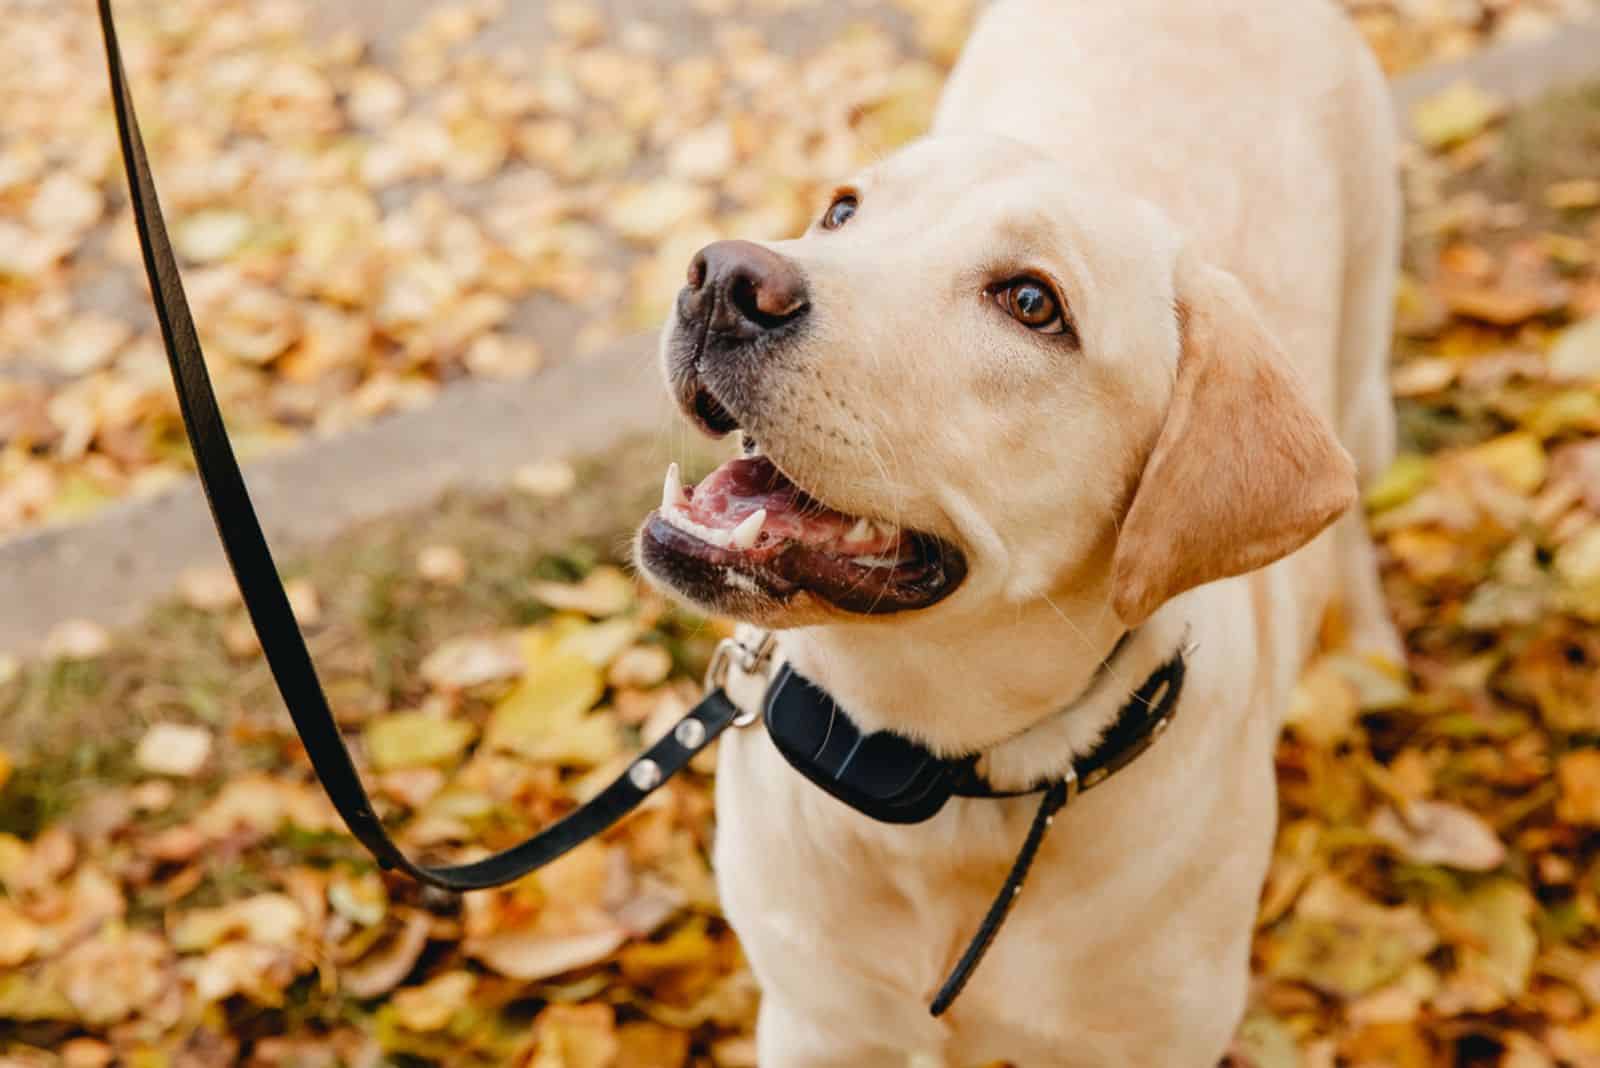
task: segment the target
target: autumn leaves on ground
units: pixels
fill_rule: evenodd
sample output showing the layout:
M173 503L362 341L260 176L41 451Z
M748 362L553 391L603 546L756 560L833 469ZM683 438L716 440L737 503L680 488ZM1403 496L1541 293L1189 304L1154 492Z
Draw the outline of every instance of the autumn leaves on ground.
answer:
M1337 623L1299 690L1279 756L1284 818L1256 941L1254 1002L1233 1058L1238 1068L1600 1067L1600 460L1600 90L1571 93L1507 117L1493 98L1460 86L1419 108L1407 171L1411 231L1393 374L1405 453L1367 500L1410 658L1408 677L1340 653ZM515 887L455 900L382 875L343 831L310 775L229 582L200 570L140 626L114 635L88 625L60 629L40 659L0 659L0 1065L182 1067L418 1064L609 1068L745 1067L758 994L717 908L707 857L712 815L708 761L670 783L634 820ZM816 61L816 92L840 105L791 116L761 95L759 70L804 71L736 39L714 62L673 75L705 90L708 152L726 141L747 177L709 199L687 156L660 181L630 179L632 215L595 219L581 189L618 178L635 160L605 157L508 192L504 204L543 205L515 231L548 244L522 249L437 199L395 200L421 176L471 185L498 155L476 107L517 95L467 96L374 148L354 179L338 167L266 173L208 192L201 162L222 145L205 128L161 138L176 202L201 210L182 231L202 314L243 411L267 414L270 436L422 399L452 376L531 372L500 298L614 287L610 271L644 282L687 241L800 199L868 144L910 134L959 35L961 5L910 4L931 63L864 29ZM668 446L650 440L575 464L529 467L507 488L356 530L291 568L292 594L331 696L389 824L413 853L453 860L518 839L591 794L698 696L697 677L719 627L675 612L616 569L627 528L650 504ZM44 261L0 262L0 340L79 361L63 369L7 356L19 373L0 383L0 530L61 517L182 461L147 336L133 341L76 307L107 254L126 271L126 233L96 245L86 198L112 171L64 180L12 143L0 147L0 229L65 227L55 245L0 244ZM682 137L643 90L595 103L604 57L575 79L570 112L547 83L512 123L504 154L533 167L568 132L599 131L584 152L670 146ZM290 110L260 112L241 82L228 123L286 123L309 160L354 140L304 132L344 108L382 118L417 93L370 67L325 100L285 73L270 85ZM1353 4L1373 40L1396 64L1472 43L1472 26L1411 22L1381 4ZM259 47L293 45L286 4L261 24L225 4L209 32ZM265 212L277 183L329 187L333 230ZM610 47L609 31L579 4L560 7L575 56ZM819 123L827 136L754 151L739 132L759 124ZM485 68L443 66L426 39L412 51L414 77L466 85ZM723 68L746 71L754 111L738 111L716 94ZM37 130L92 128L92 115L66 108ZM1493 25L1543 18L1544 7L1500 4ZM195 4L173 6L171 47L211 40L177 33ZM482 153L424 150L441 128ZM634 246L626 262L599 255L613 228ZM879 81L842 78L858 62L893 72ZM361 252L379 231L390 253Z

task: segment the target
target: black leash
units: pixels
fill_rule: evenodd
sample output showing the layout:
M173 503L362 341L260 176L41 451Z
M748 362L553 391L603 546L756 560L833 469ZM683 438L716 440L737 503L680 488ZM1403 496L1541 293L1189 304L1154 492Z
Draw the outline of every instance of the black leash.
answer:
M468 864L436 867L415 863L400 850L377 817L331 711L254 510L217 404L159 204L116 37L110 0L98 0L115 115L141 249L184 423L213 518L263 651L316 774L348 828L385 868L397 869L426 884L457 892L506 884L546 864L619 821L726 729L740 713L720 689L713 689L687 716L590 802L547 829L510 848Z

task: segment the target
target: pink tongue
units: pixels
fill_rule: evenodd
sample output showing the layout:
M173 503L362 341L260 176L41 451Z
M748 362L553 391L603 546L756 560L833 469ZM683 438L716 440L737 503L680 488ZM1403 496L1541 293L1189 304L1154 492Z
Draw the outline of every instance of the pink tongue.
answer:
M766 509L762 541L767 544L769 539L788 540L818 545L841 540L856 523L856 518L829 508L811 498L789 480L767 459L759 456L728 461L708 475L691 490L688 514L696 522L718 529L731 529L757 510ZM875 538L849 546L854 554L871 554L891 547L896 539Z

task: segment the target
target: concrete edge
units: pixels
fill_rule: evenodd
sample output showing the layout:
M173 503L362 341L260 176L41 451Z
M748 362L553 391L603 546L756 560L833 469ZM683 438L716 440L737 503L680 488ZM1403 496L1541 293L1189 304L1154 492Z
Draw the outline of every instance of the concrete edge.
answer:
M315 440L245 465L248 484L264 529L279 556L312 546L361 520L425 505L451 488L504 485L517 467L534 461L598 453L630 436L663 431L673 417L655 367L653 339L639 335L588 357L576 358L520 383L466 382L450 389L426 408L399 414L331 439ZM82 618L113 626L133 622L191 566L224 563L207 505L196 481L151 497L114 503L81 524L45 528L0 546L0 650L25 651L37 645L61 621Z
M500 485L517 466L537 460L598 453L632 435L665 429L674 417L654 369L654 339L639 335L592 356L572 359L522 383L468 382L452 387L433 404L330 439L315 440L247 465L248 482L267 534L279 552L303 550L366 518L423 506L451 488ZM111 505L81 524L43 529L0 545L0 650L28 651L64 620L83 618L113 626L132 622L171 587L185 567L223 562L204 498L194 483L155 496ZM1396 80L1391 90L1405 130L1412 105L1457 81L1466 81L1517 104L1600 74L1600 20L1563 26L1542 39L1494 47L1457 62L1431 67Z
M1403 76L1392 83L1392 93L1406 132L1410 133L1409 110L1415 103L1462 80L1505 99L1508 104L1528 103L1552 90L1600 76L1600 17L1559 26L1548 35L1527 41L1500 44L1455 62L1433 65Z

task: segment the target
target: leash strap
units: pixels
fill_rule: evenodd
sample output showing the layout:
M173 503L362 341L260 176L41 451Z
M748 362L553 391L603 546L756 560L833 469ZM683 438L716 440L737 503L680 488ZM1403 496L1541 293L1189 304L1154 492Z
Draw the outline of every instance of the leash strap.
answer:
M433 867L414 862L394 843L375 812L331 711L254 510L219 409L159 205L117 39L110 0L99 0L98 9L104 37L117 127L143 259L185 426L212 516L264 654L316 774L349 830L385 868L396 869L423 883L450 891L483 889L508 883L546 864L618 822L727 728L741 713L717 687L598 796L547 829L506 850L464 865Z
M930 1014L941 1016L959 995L992 944L1014 904L1055 815L1080 793L1101 783L1145 752L1167 728L1175 712L1186 672L1186 651L1182 649L1155 670L1129 699L1122 712L1091 753L1070 767L1066 776L1047 787L1025 841L1007 877L969 945L930 1004Z
M936 1017L941 1016L960 994L997 936L1003 923L1008 916L1037 855L1040 845L1057 812L1066 805L1075 791L1076 779L1055 782L1046 790L1024 843L1003 885L965 951L931 1002L929 1012Z

